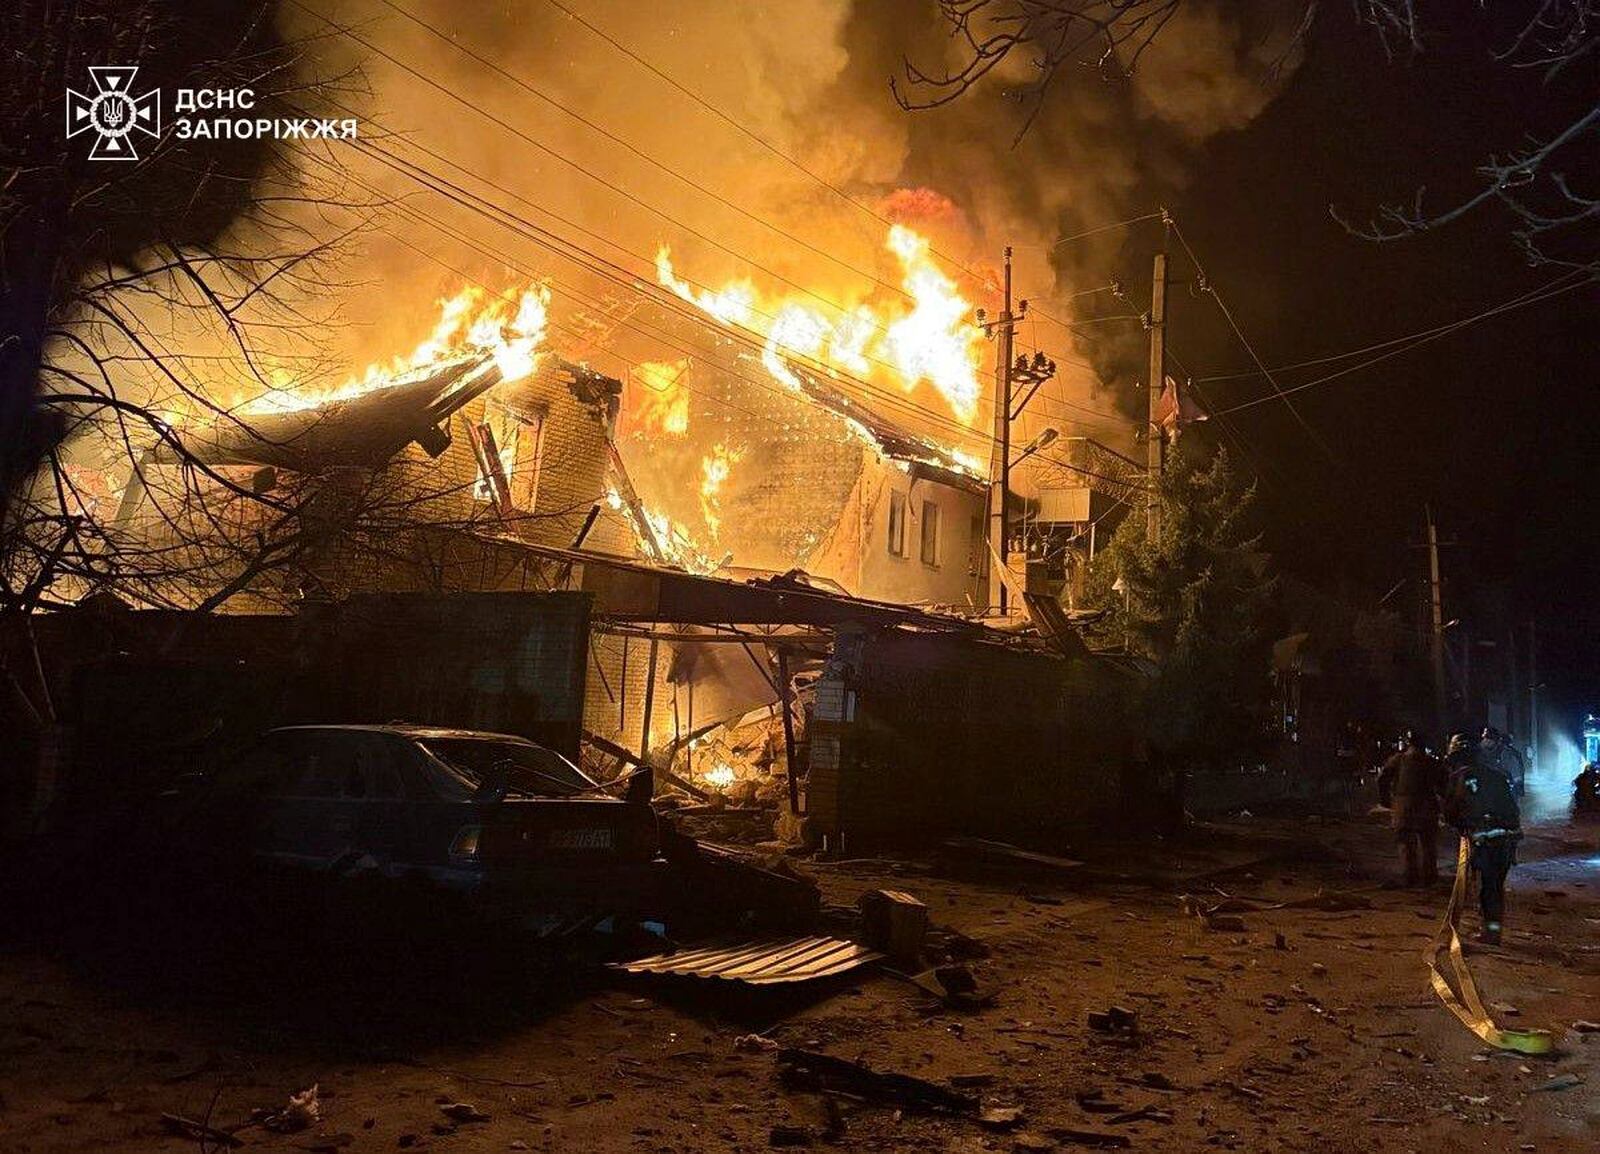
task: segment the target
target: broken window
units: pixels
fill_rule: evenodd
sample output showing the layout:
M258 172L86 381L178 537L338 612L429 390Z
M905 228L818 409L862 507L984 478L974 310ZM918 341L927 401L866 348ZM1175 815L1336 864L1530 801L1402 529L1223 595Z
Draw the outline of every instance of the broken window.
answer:
M486 403L483 421L472 429L474 449L478 462L478 471L473 493L477 500L494 503L504 512L532 512L536 504L543 443L544 411L517 409L491 396Z
M934 566L939 565L940 545L940 507L932 500L926 500L922 503L921 518L921 560L925 565Z
M888 516L887 548L890 554L897 556L906 556L906 529L907 501L905 493L891 492Z

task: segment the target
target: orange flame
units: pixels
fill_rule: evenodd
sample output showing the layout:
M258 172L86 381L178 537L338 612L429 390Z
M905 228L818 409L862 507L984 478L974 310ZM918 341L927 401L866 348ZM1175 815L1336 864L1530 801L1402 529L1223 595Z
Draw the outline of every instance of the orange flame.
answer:
M722 523L720 490L730 475L734 465L744 457L744 449L735 450L720 442L702 460L702 479L699 491L699 500L703 519L713 540L719 537Z
M439 302L439 317L428 337L412 350L385 363L375 363L338 386L326 389L287 388L268 392L245 405L244 412L287 412L317 407L335 401L345 400L395 385L425 369L462 356L491 354L504 384L520 380L535 372L546 330L551 293L546 285L533 285L492 296L478 286L467 286Z
M910 302L897 300L879 309L861 302L830 318L823 310L792 295L763 301L750 279L739 279L718 290L697 289L676 274L668 247L660 246L656 258L658 283L720 322L748 330L764 340L763 364L775 379L793 388L800 384L785 361L798 358L873 381L888 380L908 394L924 383L937 391L953 414L969 426L976 418L982 391L979 374L984 331L972 320L974 309L932 258L930 241L909 227L899 224L890 226L885 245L900 266L902 287Z
M632 406L632 413L646 429L659 431L675 436L685 436L689 427L689 395L684 381L692 365L691 358L674 362L643 362L633 367L631 375L641 388L636 391L637 402Z

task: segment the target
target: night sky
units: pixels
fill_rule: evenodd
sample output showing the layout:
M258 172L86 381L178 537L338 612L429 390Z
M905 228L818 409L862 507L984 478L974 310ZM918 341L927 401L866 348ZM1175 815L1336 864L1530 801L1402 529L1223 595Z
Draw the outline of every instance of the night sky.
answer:
M1568 708L1600 705L1600 610L1594 600L1600 557L1593 521L1600 408L1594 359L1598 290L1593 281L1575 292L1490 320L1292 398L1334 453L1331 461L1277 399L1230 417L1258 472L1269 543L1285 568L1372 605L1402 579L1410 580L1388 603L1411 615L1425 592L1424 504L1431 501L1445 540L1446 614L1485 634L1537 615L1544 677ZM1374 37L1341 11L1320 20L1305 60L1276 101L1250 127L1212 140L1171 207L1221 293L1269 367L1344 351L1462 318L1556 277L1560 267L1531 268L1510 237L1511 217L1497 207L1429 235L1377 245L1351 235L1329 213L1330 203L1358 221L1383 203L1408 203L1421 184L1440 208L1469 188L1484 156L1564 126L1595 97L1593 69L1552 91L1537 72L1511 73L1488 57L1500 34L1474 24L1411 61L1388 61ZM1171 344L1183 366L1199 377L1253 368L1212 302L1176 282L1171 297ZM1270 393L1268 382L1257 377L1203 385L1206 399L1218 409ZM1129 239L1121 257L1129 283L1144 283L1159 224ZM1285 388L1324 371L1314 368L1279 376ZM1172 259L1174 282L1193 276L1180 254Z

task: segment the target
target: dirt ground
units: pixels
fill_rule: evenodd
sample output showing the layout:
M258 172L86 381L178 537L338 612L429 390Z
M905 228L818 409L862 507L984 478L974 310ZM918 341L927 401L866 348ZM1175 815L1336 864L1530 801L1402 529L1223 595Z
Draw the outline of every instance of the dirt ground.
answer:
M1600 830L1551 827L1529 838L1514 874L1506 944L1470 956L1479 984L1506 1026L1545 1026L1563 1033L1554 1058L1532 1059L1488 1051L1431 994L1422 955L1446 896L1383 887L1395 864L1387 832L1375 821L1250 820L1201 830L1158 850L1100 848L1081 871L975 877L917 861L810 864L829 901L847 906L869 888L907 889L929 904L934 920L982 942L989 954L971 965L992 1006L958 1013L891 975L858 972L841 986L762 999L736 990L494 957L494 941L460 940L445 958L338 943L327 957L281 943L260 943L248 959L142 939L137 921L116 936L66 942L13 935L0 954L0 1152L197 1151L201 1143L163 1128L164 1111L229 1127L315 1083L321 1123L284 1136L253 1126L238 1133L246 1150L637 1151L764 1150L782 1138L868 1150L1073 1150L1095 1131L1132 1150L1596 1150L1600 1131L1600 1035L1573 1032L1574 1021L1600 1016ZM774 1053L735 1040L750 1033L938 1081L961 1075L987 1105L1021 1109L1010 1130L846 1099L834 1103L781 1084ZM1244 931L1210 930L1180 908L1180 894L1301 899L1322 890L1359 893L1372 907L1339 912L1287 909L1243 913ZM1087 1014L1116 1004L1138 1013L1135 1036L1107 1036L1087 1028ZM441 1107L466 1102L486 1119L453 1123Z

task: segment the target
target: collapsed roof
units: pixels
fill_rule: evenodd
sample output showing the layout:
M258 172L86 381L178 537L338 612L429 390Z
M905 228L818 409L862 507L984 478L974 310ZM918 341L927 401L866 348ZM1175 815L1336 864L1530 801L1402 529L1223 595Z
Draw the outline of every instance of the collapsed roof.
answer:
M334 466L378 467L414 441L432 456L438 456L450 442L444 425L453 414L503 381L492 352L485 352L438 362L396 377L391 383L348 397L341 397L289 410L226 414L204 425L179 430L180 449L164 442L152 455L158 463L175 463L187 454L203 464L272 466L303 472ZM620 383L558 357L544 355L532 381L564 384L581 401L593 403L620 391Z

